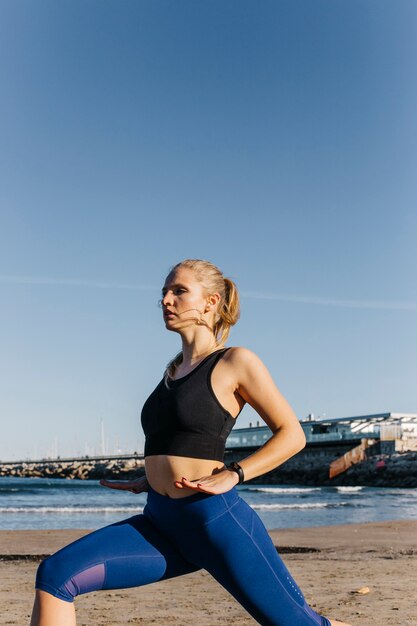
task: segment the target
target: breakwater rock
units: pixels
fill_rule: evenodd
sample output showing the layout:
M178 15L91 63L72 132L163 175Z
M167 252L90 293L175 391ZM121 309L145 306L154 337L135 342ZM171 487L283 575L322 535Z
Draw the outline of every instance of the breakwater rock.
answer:
M112 479L130 480L139 477L144 474L144 461L142 457L137 459L127 459L97 460L89 459L65 461L56 460L50 461L27 462L4 464L0 464L0 476L32 477L53 478L82 479L99 479L103 478Z
M343 473L331 480L327 480L326 484L331 485L359 485L368 486L413 488L417 487L417 452L402 453L387 455L379 455L369 458L363 462L353 466Z
M379 455L373 456L362 462L351 467L343 473L331 479L329 477L329 463L335 459L334 455L315 457L311 455L305 455L301 452L278 468L249 482L260 484L292 484L314 486L360 486L417 488L417 452L408 452L386 455ZM233 460L238 461L244 457L234 456Z
M343 473L332 479L329 478L329 463L335 459L334 453L315 455L303 451L276 469L250 481L254 484L292 484L316 486L352 486L405 487L412 488L417 487L417 452L406 452L387 455L375 455L363 462L353 466ZM138 478L144 474L144 458L101 460L87 459L66 461L62 460L0 464L0 476L90 479L100 480L101 478L127 480ZM226 452L225 462L238 461L248 456L251 452Z

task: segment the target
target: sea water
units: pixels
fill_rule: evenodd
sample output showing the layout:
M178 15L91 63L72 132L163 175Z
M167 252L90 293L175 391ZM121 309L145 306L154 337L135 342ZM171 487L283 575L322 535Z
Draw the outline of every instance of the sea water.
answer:
M4 478L0 479L0 529L66 529L73 528L94 529L141 513L146 503L146 494L139 494L102 487L97 480L76 480L36 478ZM245 484L237 488L241 496L259 515L268 529L327 525L401 519L417 519L417 489L408 488L354 487L317 487L286 485L273 486Z

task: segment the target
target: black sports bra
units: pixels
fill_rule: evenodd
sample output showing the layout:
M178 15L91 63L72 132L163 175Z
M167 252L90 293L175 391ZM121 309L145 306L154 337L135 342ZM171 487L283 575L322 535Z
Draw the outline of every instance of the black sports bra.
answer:
M168 389L163 378L142 407L141 418L142 427L145 434L145 456L156 455L171 455L223 461L225 442L235 422L235 418L220 405L211 385L211 373L216 364L229 348L223 348L212 353L205 358L188 374L175 380L167 378Z

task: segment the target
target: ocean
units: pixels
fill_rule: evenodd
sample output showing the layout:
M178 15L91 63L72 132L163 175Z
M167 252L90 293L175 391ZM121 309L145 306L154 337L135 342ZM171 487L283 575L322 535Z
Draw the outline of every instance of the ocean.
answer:
M4 478L0 479L0 529L67 529L72 528L95 529L142 512L146 501L146 494L134 494L129 492L112 490L101 486L96 480L77 480L34 478ZM256 510L268 529L327 525L401 519L417 519L417 489L407 488L355 487L312 487L288 485L247 485L237 487L241 497Z

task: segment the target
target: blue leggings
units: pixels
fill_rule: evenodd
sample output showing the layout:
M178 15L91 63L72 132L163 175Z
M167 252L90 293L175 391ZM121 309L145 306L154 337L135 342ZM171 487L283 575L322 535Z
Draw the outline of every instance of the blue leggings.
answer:
M204 568L239 602L258 623L267 626L330 626L329 620L318 614L311 608L278 554L259 516L239 495L235 488L223 494L213 495L199 492L187 497L175 499L164 496L149 488L146 506L143 513L94 531L63 548L43 561L39 566L36 579L36 588L43 590L65 601L72 602L76 595L93 591L135 587L193 572Z

